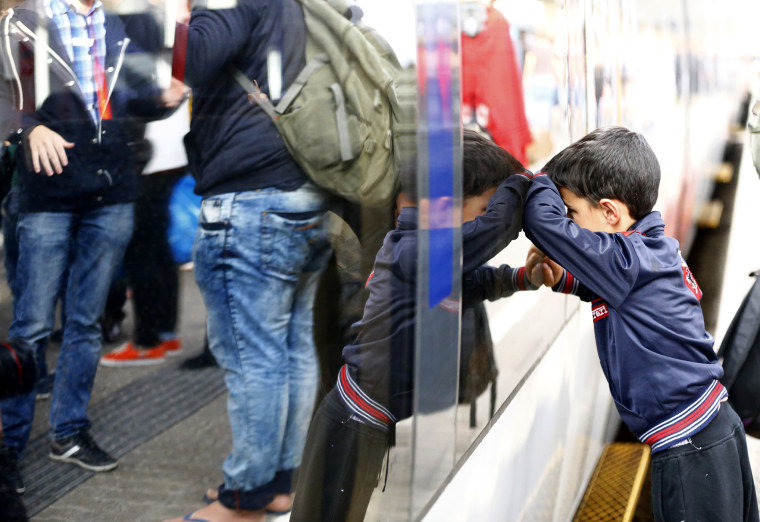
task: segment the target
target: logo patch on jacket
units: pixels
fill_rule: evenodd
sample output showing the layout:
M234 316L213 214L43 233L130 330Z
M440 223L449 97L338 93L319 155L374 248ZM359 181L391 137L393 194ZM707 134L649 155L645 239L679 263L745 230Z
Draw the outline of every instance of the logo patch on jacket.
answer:
M607 304L601 300L597 300L592 303L592 317L594 322L606 317L609 315Z
M687 287L694 294L698 301L700 301L703 294L697 282L685 261L681 256L682 264L682 268L684 275L684 281Z

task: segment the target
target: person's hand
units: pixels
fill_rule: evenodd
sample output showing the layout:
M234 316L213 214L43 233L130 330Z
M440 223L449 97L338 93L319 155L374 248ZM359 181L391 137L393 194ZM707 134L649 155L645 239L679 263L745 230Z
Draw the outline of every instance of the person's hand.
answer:
M179 80L177 78L171 77L170 88L162 90L161 100L166 108L173 108L177 106L188 96L190 89Z
M36 173L40 173L43 168L48 177L54 174L61 174L64 168L68 163L66 149L70 149L74 147L74 143L66 141L61 135L54 131L43 125L38 125L28 134L27 139L33 168Z
M564 269L556 263L543 254L539 249L532 245L527 255L525 264L527 277L535 287L543 285L551 287L558 283L563 275Z

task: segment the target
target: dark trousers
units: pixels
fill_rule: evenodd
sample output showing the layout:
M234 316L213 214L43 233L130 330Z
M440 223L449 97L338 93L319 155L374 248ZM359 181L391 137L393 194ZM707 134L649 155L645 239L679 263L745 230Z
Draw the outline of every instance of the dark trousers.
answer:
M377 484L382 469L383 457L389 446L389 434L353 420L351 414L339 401L336 390L332 390L321 402L310 425L301 466L299 472L293 508L290 518L291 522L335 521L363 521L373 491Z
M652 493L653 513L656 521L755 522L759 521L757 500L743 426L738 416L727 402L723 402L717 415L706 428L690 438L692 443L656 453L652 457Z
M134 344L151 348L161 343L160 334L175 331L178 312L178 272L168 240L169 214L169 200L174 186L183 173L144 175L140 176L140 192L135 207L135 222L133 234L125 255L124 266L126 279L122 278L114 281L106 307L106 313L119 322L124 316L122 309L126 299L126 286L131 287L135 316Z

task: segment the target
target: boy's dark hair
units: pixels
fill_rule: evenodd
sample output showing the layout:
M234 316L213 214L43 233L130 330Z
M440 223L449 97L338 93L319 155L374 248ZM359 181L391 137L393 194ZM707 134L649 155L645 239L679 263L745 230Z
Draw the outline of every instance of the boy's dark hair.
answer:
M626 205L633 219L639 220L651 211L657 199L660 179L660 166L654 153L642 135L618 126L597 129L561 151L549 161L543 169L557 186L565 188L596 205L603 198L618 199Z
M463 132L463 198L478 196L490 189L498 186L511 175L525 170L524 166L507 151L488 138L472 130L466 129Z
M463 134L463 198L477 196L492 188L499 186L505 179L511 175L525 170L522 164L508 152L489 139L472 130L464 129ZM414 169L404 169L400 172L401 188L409 197L417 198L416 168Z

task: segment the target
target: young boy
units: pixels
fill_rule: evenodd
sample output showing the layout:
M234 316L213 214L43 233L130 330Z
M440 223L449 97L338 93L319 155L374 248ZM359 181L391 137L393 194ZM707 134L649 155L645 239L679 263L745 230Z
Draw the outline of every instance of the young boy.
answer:
M742 423L726 401L726 391L718 380L724 374L713 350L713 338L706 332L699 303L702 293L680 253L678 242L664 235L664 222L658 212L652 212L659 186L660 170L656 156L642 136L621 127L598 129L555 155L531 183L524 215L525 235L546 255L566 270L551 264L539 251L529 254L527 268L533 279L554 284L554 291L578 295L582 300L591 302L598 355L618 410L627 427L652 449L652 501L655 520L758 521L758 508Z
M354 325L357 338L343 349L345 364L341 369L336 387L323 399L310 426L298 479L291 520L295 522L363 520L373 489L377 483L384 455L392 441L395 423L412 415L413 378L416 299L417 210L412 204L413 190L406 184L406 205L401 209L396 228L387 234L367 283L369 294L362 319ZM532 175L508 153L492 142L471 131L465 131L463 154L464 199L462 211L463 257L463 299L465 303L508 296L516 290L536 289L526 278L524 269L513 269L505 265L498 268L481 265L505 247L520 232L522 211Z

